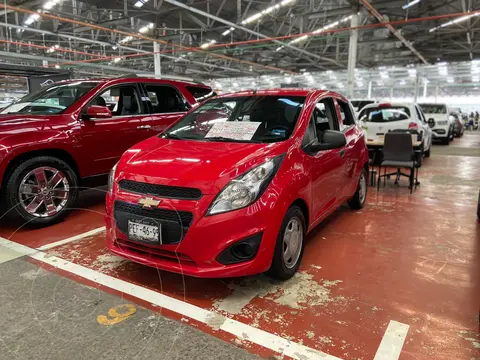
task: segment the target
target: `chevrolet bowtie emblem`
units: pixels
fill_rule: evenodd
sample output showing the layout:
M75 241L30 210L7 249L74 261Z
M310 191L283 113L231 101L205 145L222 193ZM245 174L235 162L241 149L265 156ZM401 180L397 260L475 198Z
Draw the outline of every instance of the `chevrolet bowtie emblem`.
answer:
M142 205L145 208L157 207L160 203L161 202L160 200L156 200L152 198L141 198L138 200L138 204Z

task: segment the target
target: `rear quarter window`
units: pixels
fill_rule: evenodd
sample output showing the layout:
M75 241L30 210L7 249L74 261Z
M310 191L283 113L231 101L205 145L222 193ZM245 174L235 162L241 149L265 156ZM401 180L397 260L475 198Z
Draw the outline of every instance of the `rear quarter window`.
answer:
M405 120L409 119L411 115L410 110L406 107L400 107L375 107L362 110L359 117L361 121L372 122L391 122Z

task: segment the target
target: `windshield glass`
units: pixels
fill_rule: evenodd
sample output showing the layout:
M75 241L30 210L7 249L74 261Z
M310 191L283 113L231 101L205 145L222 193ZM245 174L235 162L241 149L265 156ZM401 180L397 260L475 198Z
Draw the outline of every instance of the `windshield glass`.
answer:
M399 106L400 107L374 107L365 109L361 112L359 117L361 121L372 122L374 123L387 122L406 120L410 118L410 112L408 108Z
M372 100L354 100L350 102L352 103L352 105L357 112L364 108L366 106L374 103L374 101Z
M447 114L447 109L445 105L433 104L420 104L420 106L425 114Z
M49 86L39 91L25 96L17 102L0 111L0 114L33 114L40 115L57 114L62 112L77 101L81 97L98 84L98 82L73 82Z
M276 142L288 139L292 134L305 101L305 97L293 96L245 96L241 97L233 97L211 100L187 115L161 136L171 138L210 141L264 142Z

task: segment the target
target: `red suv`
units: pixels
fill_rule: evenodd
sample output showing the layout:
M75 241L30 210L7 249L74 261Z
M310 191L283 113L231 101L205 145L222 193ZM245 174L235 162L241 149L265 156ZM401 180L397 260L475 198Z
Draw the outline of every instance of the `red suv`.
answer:
M236 93L214 98L193 110L163 133L138 144L126 152L111 173L106 205L107 240L110 251L134 261L161 269L199 277L232 277L249 275L267 271L276 278L287 279L297 271L303 254L305 235L346 200L353 209L363 208L367 190L368 154L362 130L357 124L350 103L338 93L316 90L289 90L283 89Z
M214 95L210 87L191 82L142 78L119 78L106 80L82 80L57 83L25 97L19 101L0 111L0 180L1 202L7 211L34 225L48 225L63 218L76 199L79 188L100 183L103 175L105 184L109 172L125 150L135 144L164 130L200 101Z

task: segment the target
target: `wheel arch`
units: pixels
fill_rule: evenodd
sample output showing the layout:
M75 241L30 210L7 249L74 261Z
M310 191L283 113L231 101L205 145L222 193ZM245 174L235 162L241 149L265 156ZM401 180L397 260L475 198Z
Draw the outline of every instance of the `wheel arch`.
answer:
M297 198L290 206L290 207L294 206L298 206L301 210L304 216L306 224L306 230L307 232L310 224L309 217L309 211L308 206L305 200L301 198Z

